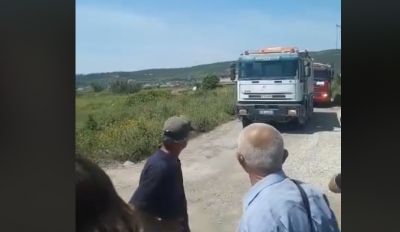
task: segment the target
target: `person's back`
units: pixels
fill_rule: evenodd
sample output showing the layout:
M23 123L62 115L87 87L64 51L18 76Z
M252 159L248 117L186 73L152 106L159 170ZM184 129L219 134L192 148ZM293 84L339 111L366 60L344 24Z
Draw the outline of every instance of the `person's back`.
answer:
M249 193L245 196L243 204L244 211L240 227L241 231L257 232L270 231L280 231L301 232L312 231L309 222L302 198L299 190L292 180L286 177L283 173L273 174L266 177L253 186ZM319 232L338 231L337 219L327 203L325 195L308 184L301 184L308 197L313 223L314 232Z
M249 177L252 186L243 199L243 212L238 231L244 232L340 232L336 218L333 212L330 208L326 196L311 186L300 182L289 179L283 171L283 165L289 154L284 147L284 143L282 135L273 127L267 124L255 123L243 129L238 138L238 151L236 155L240 164Z

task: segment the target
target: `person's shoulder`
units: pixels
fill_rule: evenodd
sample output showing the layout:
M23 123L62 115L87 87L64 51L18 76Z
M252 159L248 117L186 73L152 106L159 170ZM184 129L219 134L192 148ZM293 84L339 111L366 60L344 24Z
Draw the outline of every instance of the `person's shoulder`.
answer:
M321 190L314 186L308 183L303 182L301 181L297 181L304 190L309 198L315 197L319 197L324 195L324 194Z
M145 165L144 170L145 168L146 172L155 171L165 171L170 167L169 162L168 162L160 156L160 154L156 152L147 159Z

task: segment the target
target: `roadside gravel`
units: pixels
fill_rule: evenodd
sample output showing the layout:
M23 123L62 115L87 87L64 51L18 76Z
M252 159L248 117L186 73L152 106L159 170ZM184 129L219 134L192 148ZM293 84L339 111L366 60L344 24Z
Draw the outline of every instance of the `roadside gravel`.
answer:
M235 154L237 146L237 137L241 130L241 123L237 121L231 121L208 133L199 136L191 141L188 147L181 156L186 192L188 203L190 223L193 232L230 232L235 231L242 212L242 197L250 187L250 183L235 158ZM341 108L330 108L326 109L315 109L314 118L304 131L294 131L287 128L279 128L282 132L285 142L285 146L289 151L289 157L284 166L284 170L290 177L305 181L319 187L322 191L326 192L339 221L341 221L341 195L329 193L326 186L333 174L341 171L341 131L338 117L341 113ZM127 201L137 186L143 163L110 168L105 169L111 177L119 193Z

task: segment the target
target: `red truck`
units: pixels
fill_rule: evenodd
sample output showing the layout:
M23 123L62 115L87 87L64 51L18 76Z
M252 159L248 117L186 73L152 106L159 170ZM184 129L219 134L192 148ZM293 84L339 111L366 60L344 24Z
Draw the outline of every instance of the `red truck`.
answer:
M328 64L317 63L313 63L314 81L314 94L313 99L315 104L330 104L334 101L333 97L332 90L333 85L332 81L334 76L334 71L332 67Z

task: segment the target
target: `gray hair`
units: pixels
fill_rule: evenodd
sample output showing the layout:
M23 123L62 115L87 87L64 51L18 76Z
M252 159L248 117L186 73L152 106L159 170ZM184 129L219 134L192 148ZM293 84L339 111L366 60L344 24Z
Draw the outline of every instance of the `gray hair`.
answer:
M282 136L279 131L272 126L265 124L259 123L255 123L250 125L243 129L238 138L238 153L243 156L245 160L248 167L254 170L257 170L265 172L274 172L281 169L282 167L284 152L284 144ZM262 134L263 138L254 138L255 133Z

